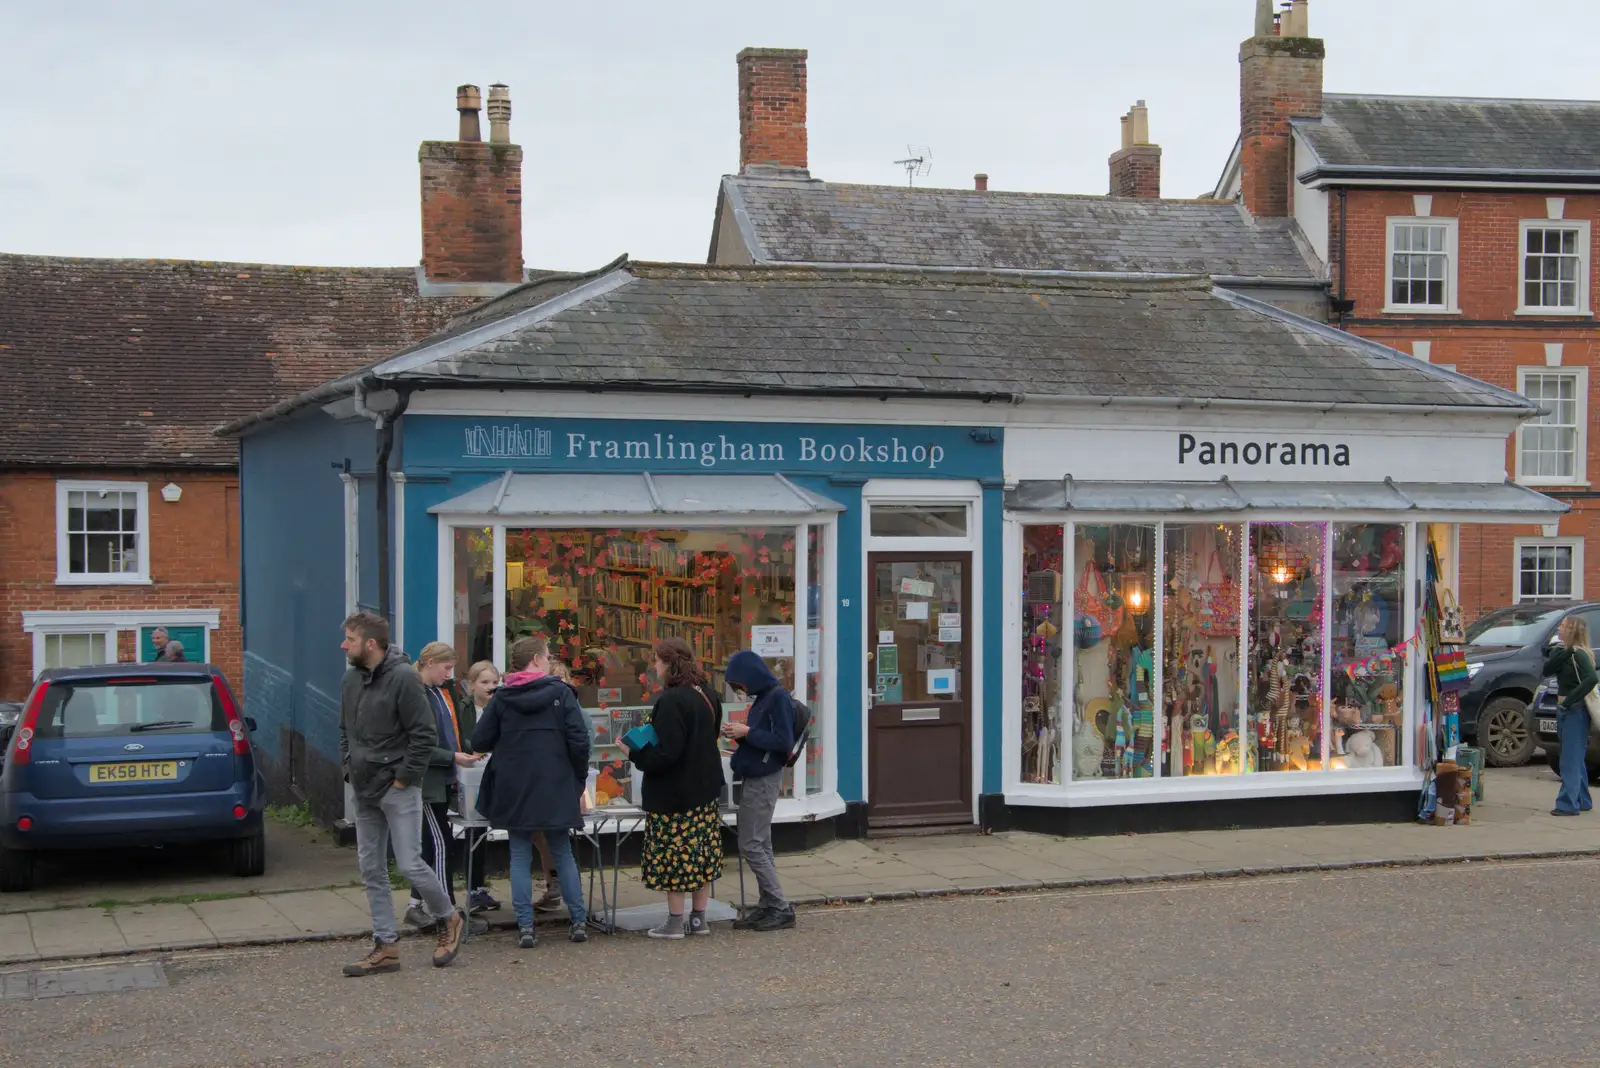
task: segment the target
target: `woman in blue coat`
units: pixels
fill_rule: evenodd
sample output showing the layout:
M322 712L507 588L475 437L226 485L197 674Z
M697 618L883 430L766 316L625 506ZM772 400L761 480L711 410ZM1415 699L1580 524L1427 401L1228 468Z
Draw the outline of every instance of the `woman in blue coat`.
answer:
M590 748L590 725L571 686L549 673L548 643L538 638L523 638L510 649L510 671L480 717L471 738L472 752L492 754L480 792L479 809L493 826L508 831L512 901L523 949L535 946L532 870L534 833L543 832L568 909L572 942L586 942L586 908L579 875L568 833L583 826L580 797L586 783Z

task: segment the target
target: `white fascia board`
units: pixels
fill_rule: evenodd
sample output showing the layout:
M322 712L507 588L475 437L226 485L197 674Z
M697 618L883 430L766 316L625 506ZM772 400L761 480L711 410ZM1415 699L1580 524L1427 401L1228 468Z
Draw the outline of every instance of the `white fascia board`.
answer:
M70 611L41 610L22 612L23 632L72 630L128 629L147 626L204 626L211 630L220 629L220 612L214 609L153 609L123 608L108 610Z

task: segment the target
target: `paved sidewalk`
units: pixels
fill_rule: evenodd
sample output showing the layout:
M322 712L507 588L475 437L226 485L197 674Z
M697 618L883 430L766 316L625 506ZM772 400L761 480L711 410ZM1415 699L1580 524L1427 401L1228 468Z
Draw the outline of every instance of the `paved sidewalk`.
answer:
M1440 828L1409 824L1195 832L1068 839L1018 833L840 841L810 852L778 858L785 889L801 904L992 891L1031 891L1115 882L1207 878L1395 864L1414 864L1600 853L1600 816L1559 821L1548 814L1557 786L1549 769L1540 766L1489 773L1486 801L1474 809L1471 826ZM83 908L64 907L0 914L0 964L233 945L368 936L369 924L363 890L349 887L257 893L228 899ZM636 870L623 871L619 900L623 908L660 900L639 884ZM738 901L736 870L731 857L717 896ZM511 923L509 902L489 919L498 926ZM397 912L404 909L404 892L397 893ZM342 850L345 865L353 866L353 854ZM510 896L502 882L495 889L502 898Z

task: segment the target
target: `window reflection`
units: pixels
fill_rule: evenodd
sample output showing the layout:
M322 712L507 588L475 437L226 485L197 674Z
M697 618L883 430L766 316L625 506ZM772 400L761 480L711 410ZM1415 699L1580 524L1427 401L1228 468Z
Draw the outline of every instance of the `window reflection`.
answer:
M1154 775L1154 661L1153 650L1154 529L1153 525L1084 525L1077 528L1074 555L1075 578L1073 642L1076 650L1072 763L1074 778L1140 778Z
M1238 669L1241 588L1237 578L1241 559L1239 526L1224 524L1168 524L1164 530L1165 580L1163 587L1163 720L1166 728L1163 775L1174 776L1227 774L1240 772L1239 676Z
M1404 614L1405 528L1400 524L1336 524L1333 529L1333 609L1331 618L1332 692L1330 747L1330 766L1335 769L1394 766L1400 754L1405 659L1402 653Z
M1062 780L1061 678L1063 645L1072 638L1061 629L1061 605L1063 562L1063 529L1059 526L1031 526L1023 529L1022 719L1022 782L1059 784Z

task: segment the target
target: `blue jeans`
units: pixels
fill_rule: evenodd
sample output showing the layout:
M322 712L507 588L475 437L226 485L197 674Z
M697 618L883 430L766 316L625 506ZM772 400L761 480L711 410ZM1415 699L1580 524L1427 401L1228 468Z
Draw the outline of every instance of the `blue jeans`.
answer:
M1564 710L1558 713L1557 733L1560 745L1560 775L1562 784L1554 808L1564 812L1588 811L1593 807L1589 784L1586 758L1590 723L1586 708L1581 704L1574 710Z
M510 878L513 911L519 928L532 928L534 921L532 867L535 855L531 831L508 831ZM552 861L555 866L564 901L572 924L585 923L587 916L582 883L567 830L544 831Z

